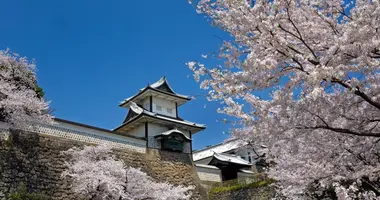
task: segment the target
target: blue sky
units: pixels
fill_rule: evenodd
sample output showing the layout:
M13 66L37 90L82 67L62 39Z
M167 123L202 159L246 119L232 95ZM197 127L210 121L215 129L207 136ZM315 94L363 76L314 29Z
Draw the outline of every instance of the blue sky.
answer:
M51 107L55 110L54 115L61 118L109 129L116 128L122 121L128 111L117 106L120 101L136 93L141 88L165 75L172 86L179 93L193 95L205 93L193 79L191 71L183 63L196 59L201 59L200 55L217 51L221 41L213 35L223 38L228 38L227 34L209 24L203 16L197 14L193 7L185 0L157 1L125 1L121 0L107 1L76 1L72 0L58 1L42 0L38 1L22 0L2 1L0 41L0 49L9 48L13 51L36 60L38 71L39 83L44 89L47 99L51 101ZM222 131L228 131L230 127L216 120L226 117L216 113L218 102L210 103L204 98L198 98L180 107L179 114L182 118L197 122L206 124L208 128L194 136L194 149L198 149L210 144L215 144L223 141L229 136Z

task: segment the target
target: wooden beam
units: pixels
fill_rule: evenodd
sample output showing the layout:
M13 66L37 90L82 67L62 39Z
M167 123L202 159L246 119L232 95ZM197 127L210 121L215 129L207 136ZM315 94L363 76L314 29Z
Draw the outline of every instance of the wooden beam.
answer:
M146 143L146 147L148 147L148 139L149 141L148 136L148 122L145 122L145 133Z
M176 116L176 118L179 118L178 113L178 107L177 102L175 102Z
M153 107L152 102L153 104L152 96L150 96L150 112L154 112L152 110L152 105Z

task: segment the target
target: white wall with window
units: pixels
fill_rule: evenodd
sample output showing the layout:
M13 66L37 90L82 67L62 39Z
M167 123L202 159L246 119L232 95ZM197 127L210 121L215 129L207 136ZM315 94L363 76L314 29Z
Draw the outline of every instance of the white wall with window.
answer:
M175 102L171 101L156 97L153 97L152 102L153 100L153 112L171 117L177 117L176 114L176 106Z

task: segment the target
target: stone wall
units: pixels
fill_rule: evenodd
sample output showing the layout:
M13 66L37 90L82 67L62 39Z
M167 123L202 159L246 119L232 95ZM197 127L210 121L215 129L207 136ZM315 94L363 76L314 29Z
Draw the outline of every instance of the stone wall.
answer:
M54 200L69 199L76 199L70 188L70 181L67 179L63 179L60 175L65 168L64 164L67 158L60 153L74 146L82 146L86 144L72 140L23 132L13 132L8 140L0 140L0 200L5 200L23 183L30 192L36 192L45 194L49 196ZM195 170L192 164L190 154L184 154L148 149L146 154L125 149L121 150L115 150L115 155L124 161L126 165L141 169L160 182L166 181L173 184L193 185L197 185L192 199L207 199L206 195L200 186Z

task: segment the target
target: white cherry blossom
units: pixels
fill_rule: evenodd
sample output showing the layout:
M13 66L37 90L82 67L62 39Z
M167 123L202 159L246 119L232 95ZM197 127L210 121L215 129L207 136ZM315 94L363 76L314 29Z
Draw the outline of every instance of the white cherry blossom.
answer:
M42 97L39 97L36 91L37 83L36 84L37 79L35 71L35 66L34 62L30 62L25 58L6 50L7 51L0 51L0 121L4 121L14 127L20 128L30 122L35 122L52 123L52 118L48 112L49 103L45 101Z
M139 169L125 166L123 162L114 157L110 148L104 144L99 146L86 146L82 149L74 147L62 153L71 157L71 160L66 164L68 168L62 174L63 177L69 177L73 180L72 187L78 198L87 199L120 200L118 199L131 200L151 199L160 200L189 200L192 194L190 190L194 189L192 186L186 187L180 185L176 186L166 183L160 183L155 181L144 172Z
M236 0L201 0L196 2L196 8L199 13L205 14L212 23L230 33L233 39L229 41L224 41L220 49L219 58L224 64L223 66L206 66L198 62L189 62L188 65L194 73L195 80L201 81L201 88L209 90L209 99L223 102L219 112L236 117L244 128L237 129L232 133L236 137L268 146L268 158L277 164L269 170L269 175L278 180L278 185L282 193L291 199L305 199L303 195L307 186L316 180L324 181L326 187L335 183L337 195L349 194L348 189L339 184L343 180L360 180L366 177L372 180L377 180L380 168L379 162L380 118L380 1L358 0L351 2L335 0L258 0L254 1ZM361 198L373 194L356 192Z

